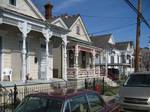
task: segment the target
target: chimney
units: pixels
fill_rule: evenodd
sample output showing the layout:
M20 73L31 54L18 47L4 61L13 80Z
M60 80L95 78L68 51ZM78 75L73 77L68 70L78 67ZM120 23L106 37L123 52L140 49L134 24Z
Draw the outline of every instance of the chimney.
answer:
M52 10L53 6L50 2L48 3L44 6L45 8L45 18L47 19L51 19L52 17Z

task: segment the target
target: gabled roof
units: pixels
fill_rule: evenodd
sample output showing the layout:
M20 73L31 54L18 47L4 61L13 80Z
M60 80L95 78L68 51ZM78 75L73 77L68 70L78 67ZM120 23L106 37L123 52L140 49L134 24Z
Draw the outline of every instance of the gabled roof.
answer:
M115 46L109 43L110 37L111 39L112 34L106 34L102 35L92 36L91 39L93 42L93 44L94 46L102 48L107 49L111 47L113 47L114 49Z
M62 15L57 17L53 17L53 18L49 20L49 22L53 22L57 20L59 18L61 18L63 21L67 26L69 29L71 27L80 15L79 14L70 16L66 14L64 14Z
M128 46L128 45L133 46L133 44L134 46L133 41L126 41L122 42L118 42L116 43L116 47L120 50L127 50Z
M129 44L133 46L134 45L133 41L126 41L122 42L117 42L116 44L122 45Z
M122 50L127 50L128 46L128 44L116 44L117 49Z
M50 22L52 24L57 24L59 20L63 26L66 26L63 28L68 29L72 31L72 29L77 23L78 22L82 23L81 24L81 26L85 35L85 39L86 38L88 42L91 42L91 40L89 36L86 28L80 15L81 14L72 15L62 14L61 16L55 17L52 18L47 21ZM81 40L83 39L82 37ZM79 36L81 36L80 34Z

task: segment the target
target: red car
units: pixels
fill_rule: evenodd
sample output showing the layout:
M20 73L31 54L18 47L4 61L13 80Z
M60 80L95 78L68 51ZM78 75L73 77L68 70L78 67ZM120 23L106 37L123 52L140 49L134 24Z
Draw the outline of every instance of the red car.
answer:
M77 90L72 89L68 90L58 91L47 93L39 93L31 94L25 97L24 99L16 109L15 112L119 112L119 107L111 103L107 104L106 104L102 98L97 92L89 90Z

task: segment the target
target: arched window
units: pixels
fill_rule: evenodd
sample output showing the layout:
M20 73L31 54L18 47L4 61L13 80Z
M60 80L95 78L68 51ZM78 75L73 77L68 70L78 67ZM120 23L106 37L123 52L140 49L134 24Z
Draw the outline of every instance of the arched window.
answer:
M78 25L76 28L76 34L80 35L80 27Z

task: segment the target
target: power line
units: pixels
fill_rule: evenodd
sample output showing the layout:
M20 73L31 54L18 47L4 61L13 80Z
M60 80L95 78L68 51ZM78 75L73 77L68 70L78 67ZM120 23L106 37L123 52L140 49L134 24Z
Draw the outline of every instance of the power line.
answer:
M120 26L108 29L99 31L92 33L91 32L92 36L94 34L102 33L103 32L114 31L122 29L136 25L138 23L131 23L133 24L129 24L124 26Z
M98 31L89 33L87 34L81 34L81 36L84 36L97 34L105 32L111 32L109 31L113 32L114 31L123 29L129 27L136 25L138 23L132 23L124 26L120 26L108 29Z
M125 17L121 16L123 17L119 16L121 17L111 16L105 16L93 15L89 15L79 14L83 17L88 18L96 18L109 19L135 19L132 17Z
M128 0L124 0L133 10L135 13L140 15L142 20L146 25L150 30L150 25L149 24L144 17L141 12L139 12L135 6Z

